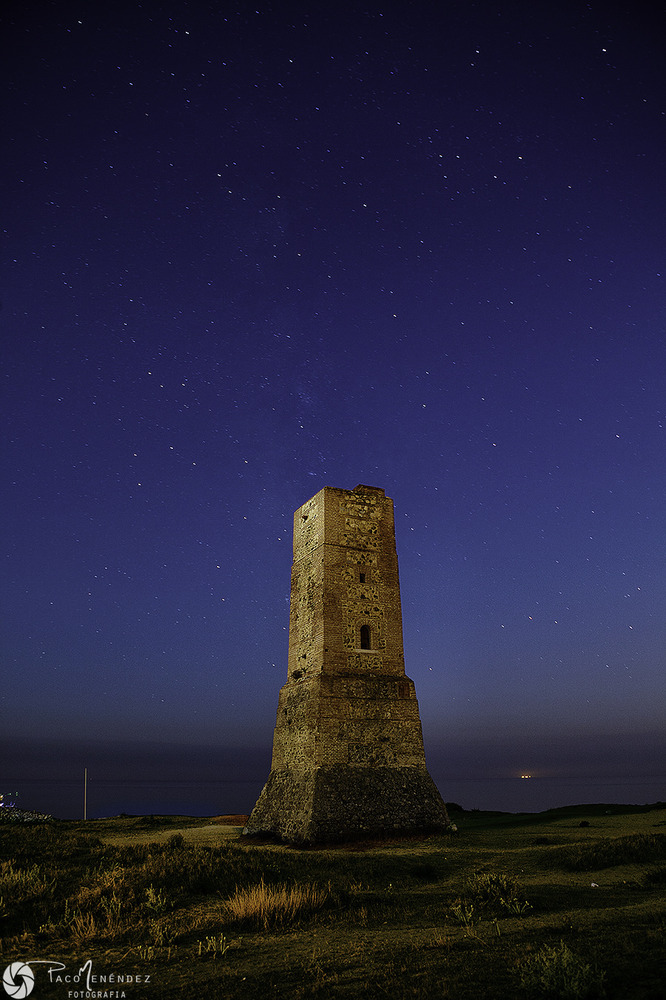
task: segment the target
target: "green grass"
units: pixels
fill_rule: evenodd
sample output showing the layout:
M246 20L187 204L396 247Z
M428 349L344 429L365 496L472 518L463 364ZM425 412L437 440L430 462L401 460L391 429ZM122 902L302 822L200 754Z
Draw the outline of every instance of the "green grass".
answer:
M360 998L490 1000L607 996L608 1000L647 1000L666 994L666 878L664 874L666 808L582 806L535 815L455 813L458 834L307 850L248 842L221 829L218 843L209 846L189 842L174 831L188 822L162 817L0 827L0 959L3 968L17 960L54 959L76 971L90 959L95 972L151 975L151 986L140 994L167 999L196 996L226 1000L257 995L272 1000ZM48 984L43 967L35 966L40 997L63 997L63 985ZM130 833L142 842L122 842Z
M549 860L549 864L558 863L567 871L591 871L624 865L662 860L666 859L666 833L635 833L627 836L611 838L604 838L588 843L569 845L559 850Z

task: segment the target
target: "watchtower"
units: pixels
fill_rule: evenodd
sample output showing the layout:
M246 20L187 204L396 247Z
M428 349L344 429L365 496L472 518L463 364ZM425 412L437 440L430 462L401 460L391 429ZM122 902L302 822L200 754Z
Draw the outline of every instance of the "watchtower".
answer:
M446 828L449 822L444 803L426 768L420 718L413 682L405 675L400 595L392 500L379 488L360 485L351 491L325 487L295 512L287 682L280 690L270 775L248 821L245 833L271 835L290 842L308 843Z

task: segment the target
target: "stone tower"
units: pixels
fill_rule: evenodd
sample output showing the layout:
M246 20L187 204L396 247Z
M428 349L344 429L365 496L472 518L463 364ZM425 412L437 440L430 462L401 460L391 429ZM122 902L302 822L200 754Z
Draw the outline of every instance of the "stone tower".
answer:
M446 828L449 822L444 803L426 768L419 712L413 682L405 675L400 595L392 500L379 488L360 485L351 491L326 487L295 512L287 682L280 690L270 775L248 821L245 833L275 836L286 841L303 844Z

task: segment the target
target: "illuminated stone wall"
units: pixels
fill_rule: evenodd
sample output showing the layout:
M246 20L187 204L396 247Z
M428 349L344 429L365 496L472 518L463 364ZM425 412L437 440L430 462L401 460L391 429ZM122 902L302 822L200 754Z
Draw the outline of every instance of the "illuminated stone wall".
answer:
M287 839L309 841L351 837L371 832L407 830L419 826L442 829L448 822L444 805L426 770L419 712L413 682L405 676L399 582L392 500L379 488L359 486L352 491L326 487L295 512L287 682L279 694L271 774L248 823L248 833L270 833ZM394 806L382 799L390 787Z

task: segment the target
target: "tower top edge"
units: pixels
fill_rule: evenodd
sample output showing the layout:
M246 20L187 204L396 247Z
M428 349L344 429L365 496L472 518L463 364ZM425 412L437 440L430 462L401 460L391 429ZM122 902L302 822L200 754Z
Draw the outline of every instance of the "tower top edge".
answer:
M368 494L373 495L378 498L385 498L389 500L384 489L379 487L371 486L363 484L359 484L353 490L345 489L340 487L324 486L308 500L296 510L300 510L308 504L320 497L326 494L338 494L342 496L346 495L349 496L353 494L358 495Z
M367 485L363 484L359 484L354 488L352 492L358 493L359 492L365 492L378 493L385 496L385 490L382 488Z

